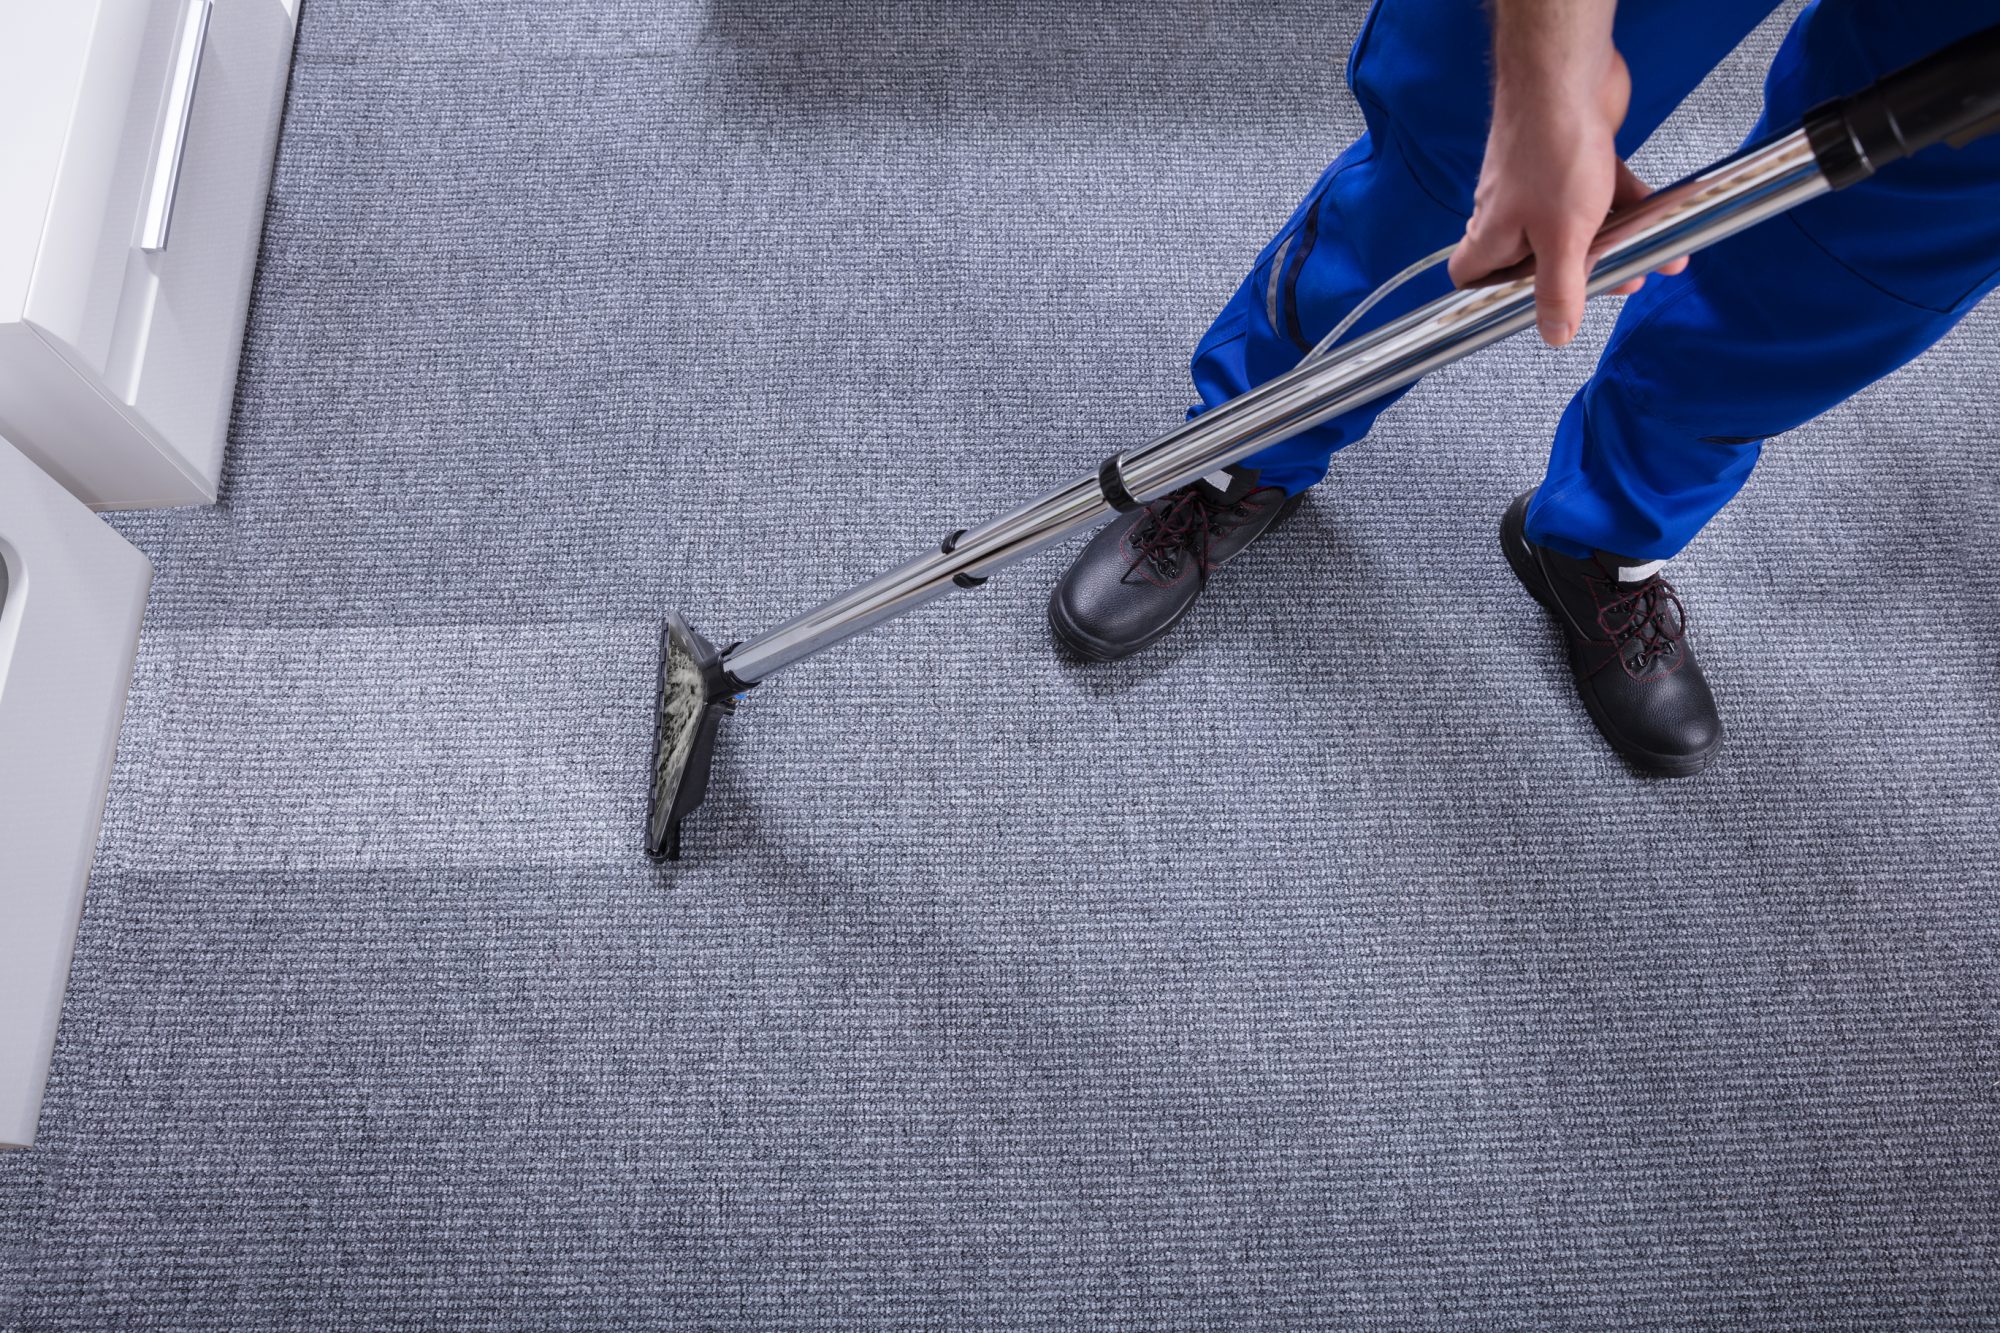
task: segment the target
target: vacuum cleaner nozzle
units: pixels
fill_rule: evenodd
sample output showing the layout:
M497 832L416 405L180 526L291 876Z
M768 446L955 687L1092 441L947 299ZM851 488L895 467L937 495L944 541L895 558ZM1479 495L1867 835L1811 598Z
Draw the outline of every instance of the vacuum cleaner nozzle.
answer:
M651 796L647 825L647 852L655 858L679 859L681 825L705 798L713 749L722 717L734 711L735 696L744 688L726 673L720 652L674 613L662 625Z

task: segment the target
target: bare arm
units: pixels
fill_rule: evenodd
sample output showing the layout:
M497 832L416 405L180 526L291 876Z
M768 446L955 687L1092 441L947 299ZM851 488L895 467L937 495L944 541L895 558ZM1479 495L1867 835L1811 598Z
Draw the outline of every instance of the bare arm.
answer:
M1461 286L1533 254L1537 265L1537 323L1544 340L1559 347L1573 338L1582 317L1590 241L1608 212L1651 192L1617 157L1615 137L1630 98L1630 76L1611 39L1615 0L1492 0L1495 78L1493 119L1466 238L1450 262L1451 277ZM1681 259L1661 271L1676 272L1686 264ZM1618 290L1636 290L1637 281Z

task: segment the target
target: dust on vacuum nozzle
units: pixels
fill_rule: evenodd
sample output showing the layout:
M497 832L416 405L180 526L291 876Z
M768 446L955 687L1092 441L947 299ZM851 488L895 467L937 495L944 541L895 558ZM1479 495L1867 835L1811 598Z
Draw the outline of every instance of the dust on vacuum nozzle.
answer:
M656 859L679 860L682 824L705 797L713 751L722 717L733 710L733 691L729 690L720 652L676 614L670 614L661 629L656 721L646 839L647 852Z

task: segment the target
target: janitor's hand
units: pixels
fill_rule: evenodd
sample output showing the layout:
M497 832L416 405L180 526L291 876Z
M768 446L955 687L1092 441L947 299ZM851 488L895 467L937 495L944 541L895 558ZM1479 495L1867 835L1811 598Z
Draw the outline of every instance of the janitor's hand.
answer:
M1610 209L1635 202L1652 191L1619 160L1614 139L1630 99L1630 75L1611 41L1611 0L1503 0L1495 6L1495 106L1472 217L1448 271L1460 287L1534 254L1536 262L1537 320L1541 336L1554 347L1573 339L1583 314L1590 242ZM1622 294L1637 290L1644 279L1636 279L1614 290ZM1659 271L1674 274L1687 266L1680 258Z

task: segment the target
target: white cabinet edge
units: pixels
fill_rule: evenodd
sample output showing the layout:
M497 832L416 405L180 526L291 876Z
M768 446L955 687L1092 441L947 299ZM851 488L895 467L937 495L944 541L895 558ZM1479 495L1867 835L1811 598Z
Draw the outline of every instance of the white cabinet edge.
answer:
M82 79L96 11L87 5L29 3L7 7L8 21L28 25L24 39L0 45L0 123L8 128L0 137L0 179L9 185L0 196L0 320L15 319L25 308L61 158L68 144L70 118ZM62 132L53 132L59 117Z
M0 869L0 1113L0 1146L28 1147L34 1140L73 950L136 657L139 630L152 575L150 562L11 446L0 440L0 543L11 572L0 621L0 842L9 852Z

